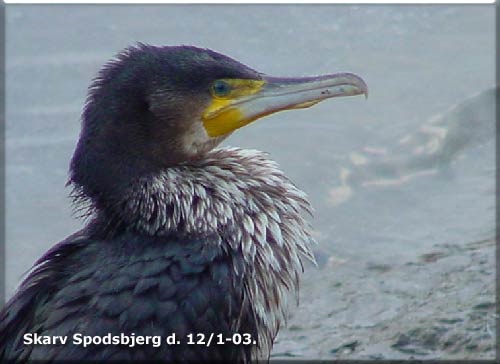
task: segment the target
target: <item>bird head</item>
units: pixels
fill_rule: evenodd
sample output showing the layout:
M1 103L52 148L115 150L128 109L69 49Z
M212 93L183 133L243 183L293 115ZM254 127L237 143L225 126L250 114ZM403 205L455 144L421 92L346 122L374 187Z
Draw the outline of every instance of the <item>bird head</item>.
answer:
M334 97L367 94L367 86L361 78L351 73L340 73L315 77L285 78L270 77L256 71L228 57L210 50L187 46L171 47L159 47L140 44L126 49L103 67L91 85L82 117L82 128L79 141L72 160L70 182L83 187L87 195L110 194L135 178L165 168L189 162L201 157L234 131L262 117L279 111L309 107L325 99Z

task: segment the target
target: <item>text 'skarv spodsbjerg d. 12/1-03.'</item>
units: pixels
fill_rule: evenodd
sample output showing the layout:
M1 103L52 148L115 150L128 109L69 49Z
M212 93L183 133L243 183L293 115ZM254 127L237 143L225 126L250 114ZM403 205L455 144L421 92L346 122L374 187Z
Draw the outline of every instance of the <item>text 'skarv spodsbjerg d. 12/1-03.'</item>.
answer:
M178 345L184 343L190 345L203 345L205 346L231 344L238 345L255 345L256 342L249 333L236 333L226 338L223 334L218 334L212 333L208 335L201 333L190 333L181 338L174 333L165 337L159 335L151 336L136 335L134 332L129 335L123 333L116 335L109 333L103 336L93 336L76 333L70 336L57 335L51 336L34 333L26 333L23 337L24 345L76 345L86 347L93 345L119 345L131 347L146 345L158 348L163 345Z

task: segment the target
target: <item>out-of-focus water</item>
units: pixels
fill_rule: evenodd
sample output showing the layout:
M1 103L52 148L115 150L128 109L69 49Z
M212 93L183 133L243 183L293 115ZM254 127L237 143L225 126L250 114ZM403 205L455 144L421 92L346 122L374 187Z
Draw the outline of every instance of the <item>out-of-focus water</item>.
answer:
M264 73L279 76L306 75L350 71L361 75L369 85L370 95L367 101L360 97L329 100L307 110L286 112L267 117L235 133L225 144L265 150L310 197L316 210L314 222L320 251L349 258L354 262L408 261L436 243L465 243L494 234L494 215L495 142L494 133L494 6L414 6L266 5L64 6L9 6L7 10L7 165L7 295L11 295L21 276L47 248L82 226L72 217L65 187L67 168L79 131L79 115L89 82L102 64L120 49L136 41L167 45L190 44L211 48L231 56Z

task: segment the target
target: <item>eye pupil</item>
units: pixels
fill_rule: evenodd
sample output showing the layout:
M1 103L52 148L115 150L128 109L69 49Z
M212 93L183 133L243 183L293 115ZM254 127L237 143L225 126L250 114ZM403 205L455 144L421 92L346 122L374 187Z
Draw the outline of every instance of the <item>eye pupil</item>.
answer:
M215 81L212 87L213 91L216 96L224 96L230 93L230 86L227 82L220 80L216 80L218 81Z

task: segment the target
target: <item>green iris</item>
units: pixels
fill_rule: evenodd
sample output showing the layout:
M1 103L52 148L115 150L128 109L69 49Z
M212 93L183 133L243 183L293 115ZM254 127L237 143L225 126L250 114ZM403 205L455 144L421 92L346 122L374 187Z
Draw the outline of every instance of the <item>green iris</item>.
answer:
M218 80L213 83L212 87L212 91L214 95L220 97L227 96L231 91L231 86L229 83L222 80Z

